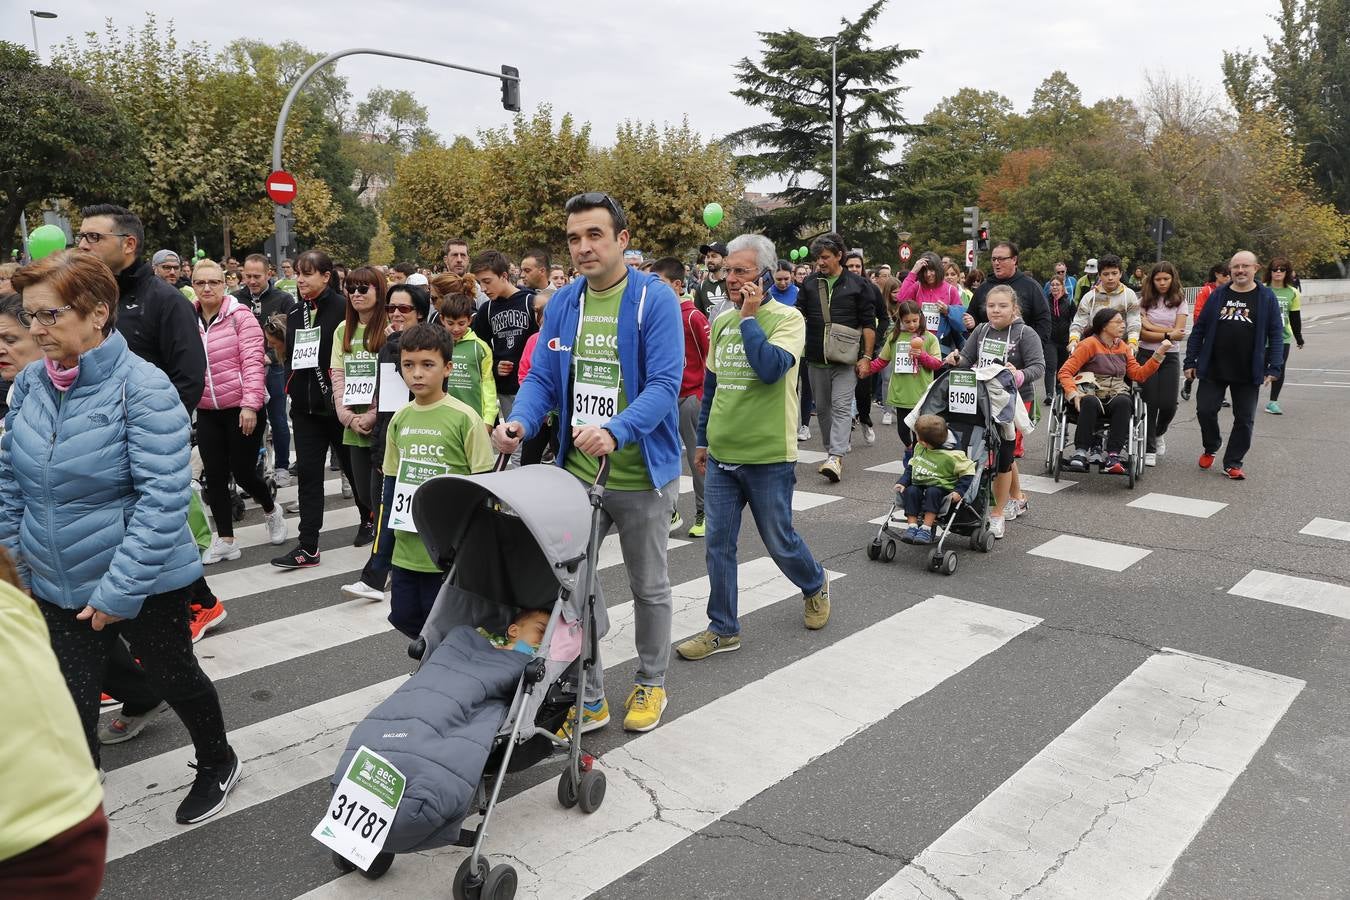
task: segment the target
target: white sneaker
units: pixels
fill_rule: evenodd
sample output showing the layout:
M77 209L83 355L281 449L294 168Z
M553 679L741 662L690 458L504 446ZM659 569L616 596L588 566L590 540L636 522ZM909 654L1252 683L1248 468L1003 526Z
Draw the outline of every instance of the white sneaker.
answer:
M797 434L797 439L799 442L808 441L811 439L811 431L808 425L803 425L799 427Z
M991 516L989 522L990 533L997 539L1003 538L1005 533L1005 523L1003 517L995 517Z
M1019 511L1018 505L1015 499L1010 498L1005 504L1003 508L1003 519L1010 520L1014 520L1018 517Z
M215 538L207 550L203 552L201 561L204 566L220 562L239 559L243 552L236 542L228 542L221 538Z
M894 415L888 410L882 415L882 425L889 426L894 424Z
M270 514L264 513L264 520L267 526L269 541L272 545L279 545L285 542L287 538L287 527L284 517L284 512L281 504L274 504L274 511Z
M869 425L863 425L863 434L866 445L871 446L875 444L876 437L874 428Z
M370 586L359 580L355 583L341 586L340 591L344 596L373 601L382 601L386 599L386 592Z
M1166 451L1166 442L1164 436L1160 435L1156 437L1156 455L1159 456L1165 455Z
M346 480L345 476L341 476L341 491L343 499L351 499L353 495L351 484Z
M839 483L842 471L842 460L839 456L830 455L821 465L818 470L820 474L824 476L833 483Z
M1156 453L1145 453L1144 458L1144 463L1146 467L1156 467L1158 454Z
M277 469L273 477L276 485L280 488L290 486L293 482L293 477L288 469Z

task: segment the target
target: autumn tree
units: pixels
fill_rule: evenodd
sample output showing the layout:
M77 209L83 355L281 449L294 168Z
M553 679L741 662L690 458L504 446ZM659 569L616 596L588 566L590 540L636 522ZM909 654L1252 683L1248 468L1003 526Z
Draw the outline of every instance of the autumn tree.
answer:
M398 258L416 258L426 262L440 261L443 240L456 236L472 239L479 235L481 202L479 193L484 181L484 160L482 152L469 138L459 137L449 147L425 146L414 150L396 162L394 182L383 198L383 212L389 222Z

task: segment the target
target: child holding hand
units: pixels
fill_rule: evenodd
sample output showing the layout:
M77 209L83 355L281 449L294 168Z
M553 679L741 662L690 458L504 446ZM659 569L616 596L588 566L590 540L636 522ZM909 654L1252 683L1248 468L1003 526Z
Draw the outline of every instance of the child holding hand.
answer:
M944 449L948 431L946 421L939 415L925 415L918 418L914 427L917 445L905 471L894 488L901 494L908 527L900 539L906 543L927 545L933 542L933 527L944 500L959 501L971 485L977 467L961 449Z
M923 311L918 303L908 299L899 304L894 325L887 334L878 356L872 363L872 372L877 373L890 365L892 372L888 388L886 404L895 407L898 433L905 450L904 458L907 463L914 448L914 436L904 420L919 402L933 381L934 375L943 365L939 340L927 329Z

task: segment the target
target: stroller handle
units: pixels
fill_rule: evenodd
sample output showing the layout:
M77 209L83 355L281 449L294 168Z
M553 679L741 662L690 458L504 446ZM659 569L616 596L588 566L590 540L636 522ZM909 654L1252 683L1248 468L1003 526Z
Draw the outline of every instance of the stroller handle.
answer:
M594 486L603 489L606 487L608 478L610 473L610 457L608 454L599 458L599 463Z

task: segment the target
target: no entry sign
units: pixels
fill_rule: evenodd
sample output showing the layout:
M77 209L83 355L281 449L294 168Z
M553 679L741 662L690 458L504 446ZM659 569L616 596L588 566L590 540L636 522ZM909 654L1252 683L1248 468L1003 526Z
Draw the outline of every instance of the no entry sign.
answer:
M911 257L912 251L908 242L901 242L899 246L899 258L902 263L907 263Z
M266 191L270 199L275 203L284 205L292 202L297 194L297 184L294 176L285 171L279 170L273 172L266 178L265 185Z

